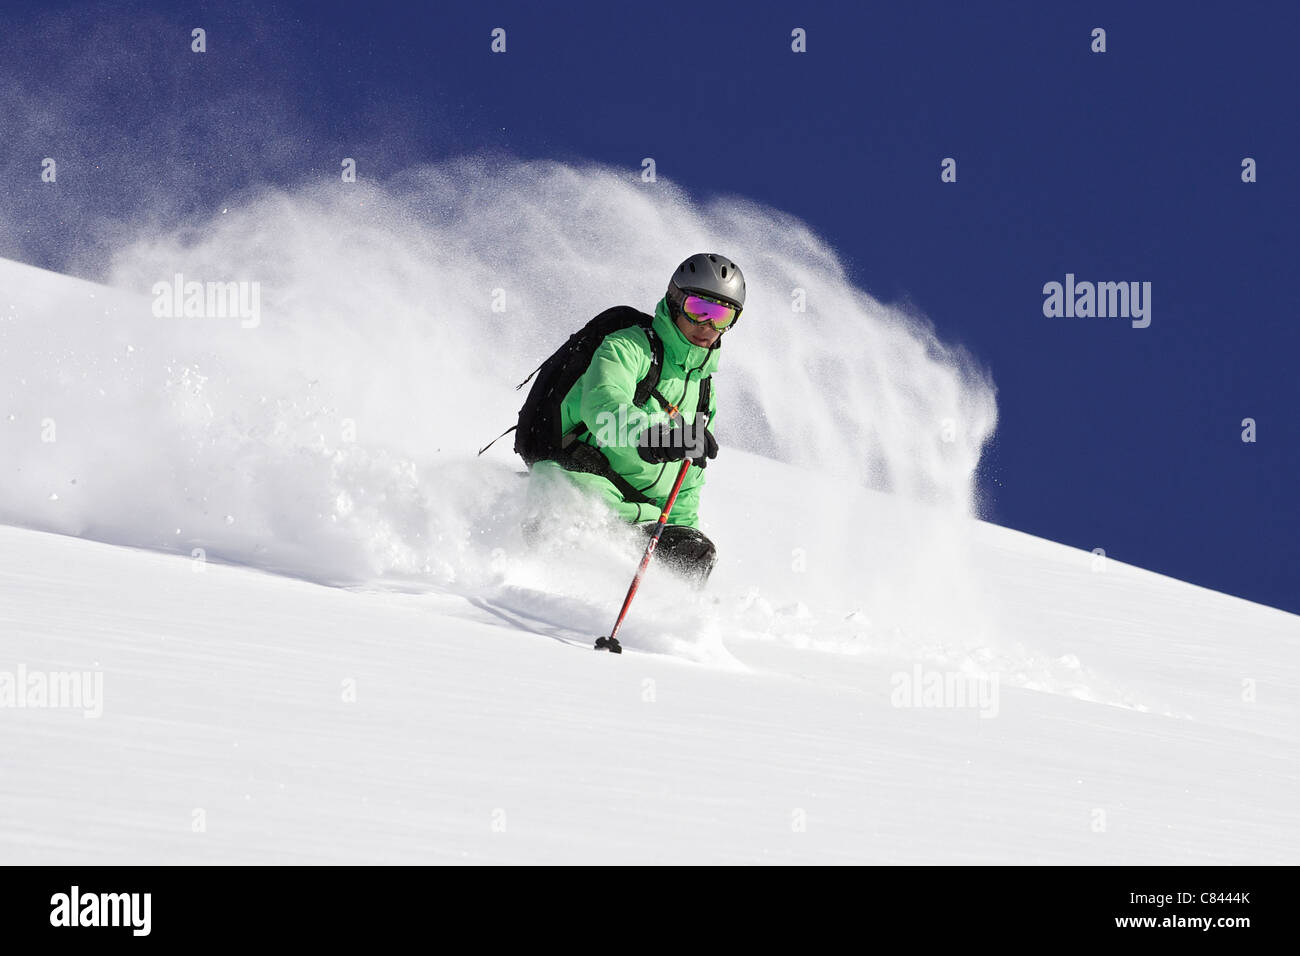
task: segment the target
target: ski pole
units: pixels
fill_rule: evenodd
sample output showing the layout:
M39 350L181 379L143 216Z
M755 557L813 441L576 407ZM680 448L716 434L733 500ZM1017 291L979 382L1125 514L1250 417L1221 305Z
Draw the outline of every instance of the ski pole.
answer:
M600 650L604 649L614 653L621 653L622 649L617 636L641 580L650 562L686 474L692 459L686 458L683 462L673 487L664 508L652 533L639 567L632 581L610 636L597 638L594 649Z

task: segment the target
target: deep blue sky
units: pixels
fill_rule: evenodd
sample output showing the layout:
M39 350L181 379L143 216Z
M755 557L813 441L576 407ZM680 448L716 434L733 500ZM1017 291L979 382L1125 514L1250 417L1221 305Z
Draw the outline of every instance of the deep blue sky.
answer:
M802 217L840 252L859 284L886 302L909 301L989 367L998 386L1000 421L981 482L996 522L1291 611L1300 611L1300 90L1294 43L1300 18L1296 4L948 3L159 4L162 19L208 26L211 45L238 42L239 57L177 58L166 85L150 79L164 53L134 51L130 34L93 28L106 11L120 24L123 5L9 2L0 14L0 80L50 90L55 112L77 108L59 100L60 84L76 84L69 60L89 55L113 66L95 84L110 147L143 163L167 148L189 167L181 204L217 201L254 177L300 181L315 144L346 144L379 177L414 162L497 146L523 157L593 160L631 167L654 155L661 174L696 194L740 193ZM1070 272L1083 279L1153 283L1152 325L1133 330L1125 320L1044 318L1041 286ZM225 153L199 135L189 152L155 127L156 116L219 122L212 112L186 110L225 89L241 91L229 110ZM78 225L43 213L21 246L0 251L44 265L60 265ZM240 109L293 121L284 143L240 143ZM106 211L131 211L131 177L105 174L93 196ZM491 28L508 29L509 54L487 53ZM32 197L25 179L5 185L17 208ZM957 184L939 182L939 160L958 159ZM789 52L791 28L807 29L809 53ZM1107 29L1108 53L1090 52L1091 28ZM1240 182L1240 160L1258 160L1259 182ZM1240 441L1242 418L1255 418L1259 433L1254 445ZM287 160L281 177L265 158L273 153ZM26 162L11 152L4 177Z

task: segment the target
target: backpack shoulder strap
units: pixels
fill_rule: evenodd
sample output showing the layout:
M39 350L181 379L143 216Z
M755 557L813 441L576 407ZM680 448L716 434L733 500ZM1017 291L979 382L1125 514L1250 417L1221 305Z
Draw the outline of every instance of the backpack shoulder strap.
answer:
M639 407L647 402L652 394L656 393L659 380L661 376L664 354L663 342L655 331L650 323L644 321L639 323L646 335L651 349L651 364L646 376L638 383L634 395L634 405Z
M699 386L696 414L697 420L699 415L709 415L711 399L711 374L702 379Z

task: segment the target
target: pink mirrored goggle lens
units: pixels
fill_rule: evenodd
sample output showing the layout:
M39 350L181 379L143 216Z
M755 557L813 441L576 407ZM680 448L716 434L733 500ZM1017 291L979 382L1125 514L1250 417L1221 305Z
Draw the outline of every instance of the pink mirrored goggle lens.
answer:
M683 310L688 318L697 324L707 324L720 331L730 326L738 316L738 311L735 307L693 295L687 295L683 304Z

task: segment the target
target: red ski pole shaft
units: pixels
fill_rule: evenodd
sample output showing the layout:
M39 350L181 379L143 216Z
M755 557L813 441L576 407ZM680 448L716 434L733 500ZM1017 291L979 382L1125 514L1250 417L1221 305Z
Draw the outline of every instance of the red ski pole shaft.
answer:
M606 638L600 638L595 645L597 649L608 649L616 653L621 653L621 647L617 641L617 635L652 557L691 463L688 457L683 462L664 508L653 530L637 571L632 581L610 636Z

